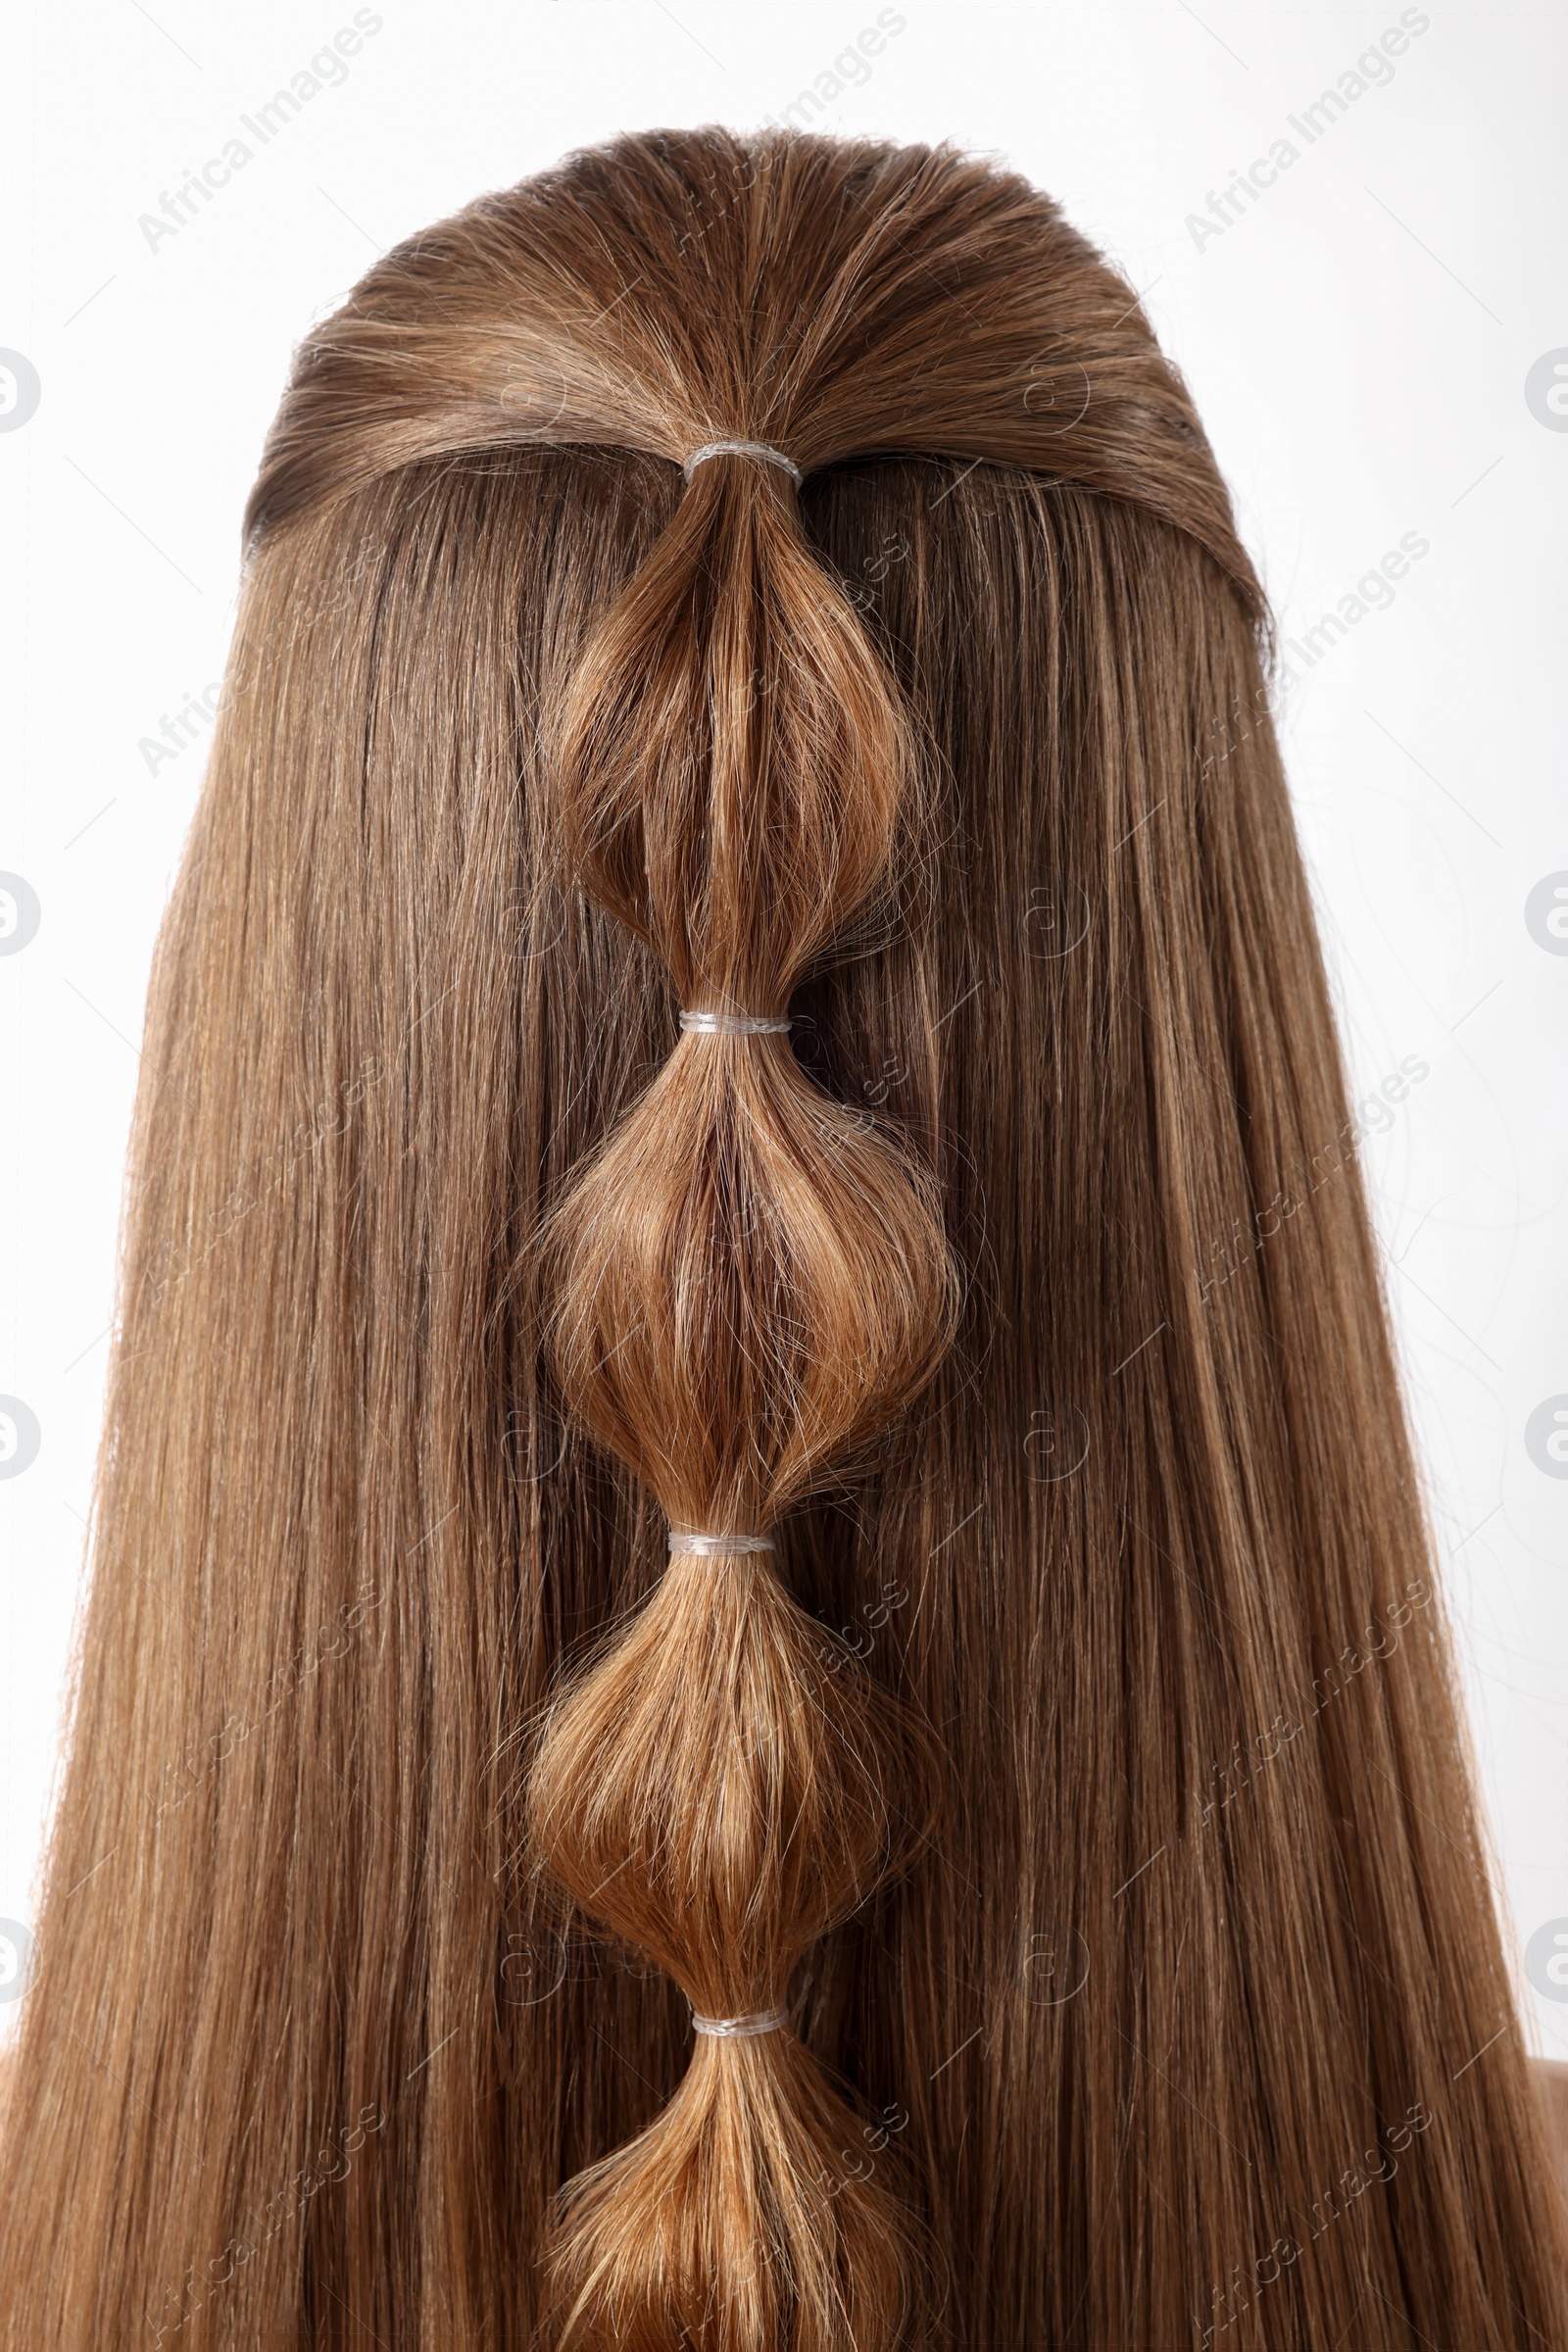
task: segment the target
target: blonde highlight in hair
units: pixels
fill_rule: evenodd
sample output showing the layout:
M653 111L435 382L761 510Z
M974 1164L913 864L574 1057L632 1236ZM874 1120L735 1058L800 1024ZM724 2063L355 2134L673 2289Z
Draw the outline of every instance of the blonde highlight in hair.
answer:
M994 2352L999 2345L1515 2346L1568 2329L1543 2132L1519 2049L1311 909L1266 702L1267 612L1196 415L1123 280L1022 180L948 151L708 130L629 137L467 210L388 255L301 349L247 514L247 572L209 777L155 964L74 1732L0 2150L0 2340L8 2346L558 2346L561 2352Z

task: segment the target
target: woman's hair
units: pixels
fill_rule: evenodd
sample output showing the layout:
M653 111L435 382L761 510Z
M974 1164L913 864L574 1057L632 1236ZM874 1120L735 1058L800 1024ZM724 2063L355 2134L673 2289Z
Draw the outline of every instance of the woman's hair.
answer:
M1500 1945L1319 949L1267 705L1265 606L1193 407L1125 282L1021 179L949 151L710 130L630 136L471 209L392 252L302 348L249 508L247 571L211 765L153 976L78 1688L3 2146L0 2327L7 2347L843 2352L947 2347L1554 2347L1568 2328L1544 2150Z

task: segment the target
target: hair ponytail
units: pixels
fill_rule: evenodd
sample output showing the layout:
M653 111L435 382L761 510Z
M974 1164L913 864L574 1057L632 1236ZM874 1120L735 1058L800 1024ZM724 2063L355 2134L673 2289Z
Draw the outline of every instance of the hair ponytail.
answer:
M783 1035L683 1034L659 1078L560 1207L552 1236L555 1361L569 1404L651 1491L673 1528L761 1538L906 1402L930 1374L951 1326L954 1288L930 1176L810 1083ZM585 882L659 954L686 1009L776 1014L886 873L910 774L907 733L851 605L805 548L789 483L751 457L725 456L698 472L674 520L595 639L568 687L556 748L569 834ZM635 1628L553 1714L532 1776L532 1814L540 1843L574 1897L670 1972L702 2017L776 2012L806 1947L866 1899L903 1837L911 1802L888 1716L863 1676L825 1670L823 1635L759 1554L674 1557ZM895 2340L906 2302L902 2229L884 2188L844 2172L852 2120L795 2035L785 2029L703 2037L677 2099L640 2137L571 2185L556 2264L564 2339L654 2347L879 2347Z

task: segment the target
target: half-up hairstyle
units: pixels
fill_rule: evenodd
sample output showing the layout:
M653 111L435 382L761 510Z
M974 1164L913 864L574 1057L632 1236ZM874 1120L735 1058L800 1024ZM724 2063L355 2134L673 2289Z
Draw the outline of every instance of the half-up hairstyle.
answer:
M949 152L709 131L631 137L472 208L389 254L301 349L247 514L247 573L211 767L154 973L74 1731L0 2152L0 2327L6 2346L428 2352L852 2352L1556 2344L1568 2327L1540 2124L1518 2043L1318 947L1267 707L1268 615L1197 416L1125 282L1020 179Z

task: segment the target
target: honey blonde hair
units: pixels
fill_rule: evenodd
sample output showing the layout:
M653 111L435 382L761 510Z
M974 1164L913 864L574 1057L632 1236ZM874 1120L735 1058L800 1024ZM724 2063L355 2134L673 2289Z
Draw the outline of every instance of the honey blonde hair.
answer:
M1537 2117L1500 1947L1313 918L1268 711L1265 606L1191 402L1124 281L1021 179L951 152L709 130L629 137L464 213L392 252L301 350L249 510L247 572L208 781L156 955L72 1741L0 2147L0 2329L10 2346L760 2352L1559 2344L1567 2318ZM793 1016L789 1034L687 1034L679 1009ZM775 1551L668 1557L669 1529L769 1537ZM788 2026L728 2038L690 2024L779 2008ZM768 444L803 476L741 451L685 462L718 439Z

